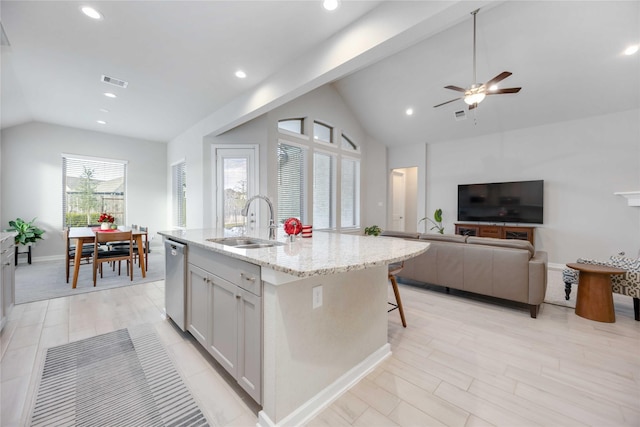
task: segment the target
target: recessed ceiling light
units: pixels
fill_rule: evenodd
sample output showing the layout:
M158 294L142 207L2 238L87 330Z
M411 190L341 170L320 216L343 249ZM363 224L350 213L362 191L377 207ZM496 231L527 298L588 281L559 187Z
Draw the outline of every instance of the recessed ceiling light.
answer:
M624 52L625 55L632 55L639 51L639 45L631 45L633 46L629 46Z
M99 111L105 113L109 113L109 110L104 108L100 108L102 109L99 109Z
M414 111L412 108L407 108L405 112L406 114L406 115L410 116L413 115Z
M107 122L102 120L97 120L97 123L102 125L106 125Z
M81 7L81 11L87 16L93 19L97 20L101 20L103 19L103 15L95 9L91 7L87 6Z
M107 92L108 93L104 93L105 96L111 98L117 98L117 96L115 94Z
M339 5L339 1L337 0L324 0L323 2L323 6L326 10L331 11L336 10Z
M246 73L244 71L240 70L239 70L235 72L235 76L238 78L243 79L247 77Z

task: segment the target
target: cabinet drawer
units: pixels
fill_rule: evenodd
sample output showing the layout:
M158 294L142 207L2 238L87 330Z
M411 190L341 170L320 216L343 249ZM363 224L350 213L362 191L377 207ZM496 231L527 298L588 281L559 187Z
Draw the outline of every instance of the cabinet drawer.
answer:
M261 282L260 267L254 264L210 251L195 247L190 247L189 262L254 294L261 297Z
M502 237L501 232L501 227L493 226L481 226L480 229L479 237L485 237L500 238Z

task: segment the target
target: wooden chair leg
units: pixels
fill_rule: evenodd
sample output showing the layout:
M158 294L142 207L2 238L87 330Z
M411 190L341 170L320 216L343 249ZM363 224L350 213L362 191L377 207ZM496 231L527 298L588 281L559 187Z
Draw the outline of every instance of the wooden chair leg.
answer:
M389 280L391 281L397 305L398 311L399 311L403 327L407 326L403 308L399 291L396 279L394 275L390 275Z

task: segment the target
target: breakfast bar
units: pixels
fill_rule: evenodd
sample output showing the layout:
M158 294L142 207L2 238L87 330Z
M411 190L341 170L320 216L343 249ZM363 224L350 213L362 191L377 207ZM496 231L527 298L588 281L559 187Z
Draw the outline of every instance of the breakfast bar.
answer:
M203 229L159 232L167 239L188 246L188 271L186 289L186 329L237 379L239 384L263 407L258 416L258 426L302 425L391 354L387 334L388 264L405 260L420 254L430 248L428 243L383 237L363 236L316 231L311 238L296 238L292 241L282 233L273 240L268 240L266 231L262 230L251 236L229 236L222 230ZM236 324L219 316L226 310L230 313L241 313ZM233 327L238 334L237 344L228 345L227 335ZM206 314L202 306L202 300L209 301L210 309ZM257 327L251 328L251 319L258 318ZM234 301L239 301L237 307L229 309Z

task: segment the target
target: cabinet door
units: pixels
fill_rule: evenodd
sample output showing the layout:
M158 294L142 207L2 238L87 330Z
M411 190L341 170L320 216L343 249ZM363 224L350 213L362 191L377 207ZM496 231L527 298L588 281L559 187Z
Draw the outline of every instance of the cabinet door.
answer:
M459 235L468 236L478 236L479 232L479 227L477 226L460 224L456 224L455 227L455 233Z
M230 282L213 275L211 275L211 295L210 305L211 309L209 331L209 345L208 350L219 363L235 378L237 378L238 340L238 310L240 298L240 288Z
M262 303L261 298L245 290L241 290L240 308L238 330L239 349L238 368L238 375L237 380L239 384L257 403L261 403L262 353Z
M209 307L209 282L207 273L203 270L190 264L188 268L187 291L188 306L187 315L187 329L202 345L206 347L209 333L208 329L209 323L208 319Z

